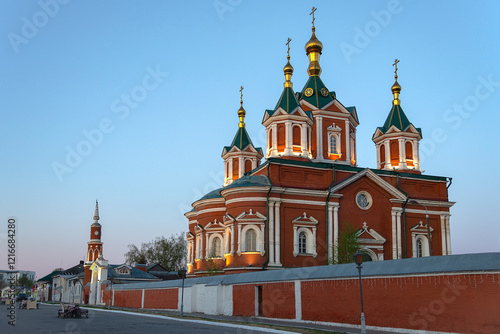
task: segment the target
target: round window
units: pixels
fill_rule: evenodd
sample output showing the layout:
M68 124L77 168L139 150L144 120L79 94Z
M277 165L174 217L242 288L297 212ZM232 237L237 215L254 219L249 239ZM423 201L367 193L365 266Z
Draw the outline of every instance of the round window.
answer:
M372 205L373 202L371 197L370 194L365 191L360 191L356 196L356 203L360 209L366 210L369 209Z

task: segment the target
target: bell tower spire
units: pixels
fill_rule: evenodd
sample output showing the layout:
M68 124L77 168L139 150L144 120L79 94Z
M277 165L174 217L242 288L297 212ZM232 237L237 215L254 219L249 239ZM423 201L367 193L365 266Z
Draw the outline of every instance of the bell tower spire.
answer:
M103 244L101 240L101 225L99 222L99 213L98 200L96 199L95 209L93 218L94 222L91 226L90 231L90 239L88 242L87 253L86 258L84 264L84 286L91 281L91 272L90 268L94 261L96 261L100 255L102 255L103 248Z
M393 96L392 107L386 120L383 126L377 128L372 138L376 146L377 154L377 168L388 170L399 170L412 171L420 173L419 148L419 142L422 138L422 132L420 128L416 128L409 120L403 110L399 98L401 87L398 82L397 66L400 61L397 58L392 65L395 66L395 81L391 88Z
M222 153L222 157L224 161L224 187L241 177L246 173L254 169L260 165L260 161L263 156L262 149L254 146L246 130L244 120L246 113L245 109L243 107L243 86L241 86L239 91L240 93L240 107L237 113L239 120L238 130L230 146L225 146Z

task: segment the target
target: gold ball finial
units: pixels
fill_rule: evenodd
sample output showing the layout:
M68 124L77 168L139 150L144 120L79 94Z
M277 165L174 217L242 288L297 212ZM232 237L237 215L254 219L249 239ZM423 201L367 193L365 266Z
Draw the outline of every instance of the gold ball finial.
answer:
M240 107L237 113L240 121L239 122L239 127L245 127L244 119L246 114L246 112L244 108L243 107L243 91L244 87L242 86L241 85L239 92L240 90Z
M289 37L286 44L288 48L287 51L287 63L284 67L283 69L285 77L285 80L284 87L293 87L293 85L291 81L291 77L293 73L294 69L292 65L290 63L290 57L289 53L290 49L290 44L291 40Z
M313 6L311 14L313 18L312 23L312 35L310 39L305 46L305 51L309 58L309 66L307 71L310 76L315 75L320 75L321 71L321 68L319 63L319 59L323 49L323 45L317 38L315 34L315 28L314 23L315 19L314 16L314 12L318 9Z
M400 103L399 96L401 91L401 87L398 82L397 79L398 79L397 70L398 72L398 68L397 66L400 61L401 60L395 59L393 66L395 66L395 81L391 88L394 98L393 101L393 105L400 105Z

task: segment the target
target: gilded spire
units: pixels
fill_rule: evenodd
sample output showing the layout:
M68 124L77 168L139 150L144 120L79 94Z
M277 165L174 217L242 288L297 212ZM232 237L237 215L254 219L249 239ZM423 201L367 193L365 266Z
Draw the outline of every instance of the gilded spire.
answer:
M99 216L98 201L96 198L96 204L94 217L93 218L96 223L97 223L100 218Z
M242 85L240 88L240 107L238 111L239 120L239 127L242 128L240 127L244 128L245 126L244 120L246 113L245 109L243 107L243 98L242 100L243 95L243 91L244 87Z
M397 79L398 77L397 72L398 68L397 65L400 61L397 59L396 58L392 66L395 66L395 72L394 70L395 76L395 83L392 85L391 90L394 96L393 105L400 105L399 94L400 96L401 87L398 82Z
M312 35L310 39L305 46L306 53L309 58L309 63L308 72L309 76L315 75L319 76L321 72L321 68L319 62L320 56L322 52L323 45L317 38L315 34L315 30L314 21L315 21L314 12L318 9L312 6L312 12L309 14L312 15Z
M292 88L293 87L293 83L291 82L291 78L294 70L291 64L290 63L290 57L289 53L290 49L289 43L290 45L291 40L289 37L286 44L288 48L287 53L287 63L284 68L283 71L284 71L285 79L284 87L286 88L288 87Z

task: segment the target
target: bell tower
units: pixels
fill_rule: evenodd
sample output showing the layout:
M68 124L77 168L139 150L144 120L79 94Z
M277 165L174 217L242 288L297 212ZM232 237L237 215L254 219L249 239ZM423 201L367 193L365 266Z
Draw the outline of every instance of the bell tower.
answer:
M98 201L96 199L95 213L93 218L95 222L91 225L90 232L90 240L88 244L86 259L84 265L84 286L91 281L91 272L90 267L95 260L102 254L102 248L103 244L101 240L101 224L98 222L100 218L99 215Z
M399 60L397 58L393 65L395 68L395 82L391 88L393 95L392 107L386 120L383 126L377 128L372 138L376 146L377 160L377 169L413 171L420 173L419 146L419 142L422 138L422 132L420 128L416 128L408 119L401 106L401 101L398 99L402 88L398 82L398 77L397 73Z
M263 156L262 149L254 146L245 128L244 117L245 119L246 112L243 106L243 86L240 87L240 107L237 113L239 118L239 122L238 129L231 145L229 146L225 146L222 153L222 157L224 161L224 182L223 186L227 186L248 172L258 167Z

